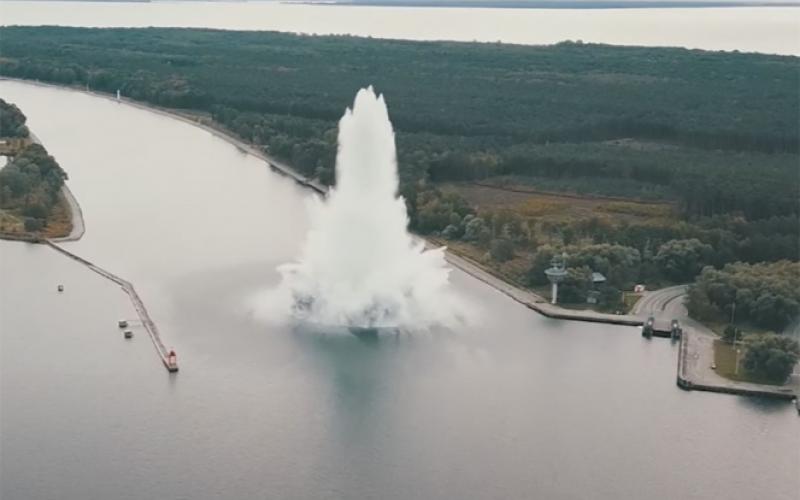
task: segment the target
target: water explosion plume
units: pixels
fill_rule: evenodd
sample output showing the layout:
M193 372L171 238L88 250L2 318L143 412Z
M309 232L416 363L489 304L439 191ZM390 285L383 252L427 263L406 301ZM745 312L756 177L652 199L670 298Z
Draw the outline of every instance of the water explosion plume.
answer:
M451 323L457 316L454 299L447 290L449 270L446 266L443 248L428 250L407 231L408 219L404 199L398 195L398 178L394 134L384 99L369 88L358 91L352 109L347 109L339 123L338 148L336 163L336 185L323 200L315 199L309 206L311 226L298 261L278 268L283 277L280 289L285 300L284 304L295 318L322 325L360 327L423 327Z

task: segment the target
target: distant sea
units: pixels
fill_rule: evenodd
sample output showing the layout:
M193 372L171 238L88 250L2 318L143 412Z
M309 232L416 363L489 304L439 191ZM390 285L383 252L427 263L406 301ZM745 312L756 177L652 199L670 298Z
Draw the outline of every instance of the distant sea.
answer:
M511 8L534 9L590 9L661 8L708 8L731 7L800 7L800 1L796 0L791 1L727 0L283 0L282 3L295 4L370 6L398 7L469 8ZM95 0L99 1L115 1L113 0Z
M0 25L51 25L97 27L196 27L235 30L258 30L416 40L437 40L493 42L533 45L551 44L567 40L620 45L684 47L694 49L754 52L800 56L800 9L795 6L733 6L735 1L712 7L708 1L666 5L663 1L597 1L502 0L497 4L488 0L454 0L443 7L433 5L433 0L348 0L337 3L285 3L273 1L243 2L196 2L192 1L152 2L0 1ZM513 5L535 8L499 8Z

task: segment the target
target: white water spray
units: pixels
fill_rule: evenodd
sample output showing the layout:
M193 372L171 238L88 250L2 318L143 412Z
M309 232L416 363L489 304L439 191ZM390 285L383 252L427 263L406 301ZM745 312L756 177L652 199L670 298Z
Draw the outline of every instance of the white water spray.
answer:
M425 251L423 242L417 241L409 234L405 200L398 195L398 179L394 135L383 96L376 96L371 87L359 90L352 109L347 109L339 124L339 146L336 163L336 185L323 200L315 199L309 208L311 227L298 261L278 268L283 278L278 293L281 307L299 320L328 326L425 328L437 325L452 325L460 315L449 286L443 248Z

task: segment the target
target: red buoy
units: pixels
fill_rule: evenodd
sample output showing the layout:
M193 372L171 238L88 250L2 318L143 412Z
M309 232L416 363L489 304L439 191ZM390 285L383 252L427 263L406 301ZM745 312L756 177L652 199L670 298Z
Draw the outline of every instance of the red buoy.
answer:
M167 366L169 371L174 372L172 371L177 371L177 365L176 354L174 350L170 350L168 354Z

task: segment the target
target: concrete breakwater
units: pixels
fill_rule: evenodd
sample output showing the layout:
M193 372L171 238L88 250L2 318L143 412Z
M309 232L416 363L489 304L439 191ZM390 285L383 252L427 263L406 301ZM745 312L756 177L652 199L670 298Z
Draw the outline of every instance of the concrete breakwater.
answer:
M774 386L729 380L715 373L711 366L713 358L713 346L704 346L700 344L713 340L696 335L685 329L680 339L677 367L677 385L683 389L691 391L692 390L789 400L796 399L798 395L795 388L784 386Z
M124 292L128 295L144 328L147 332L162 362L169 372L178 372L178 367L173 356L171 356L171 351L166 348L161 339L157 326L150 316L143 302L137 293L132 283L120 277L69 251L49 240L42 240L39 242L45 244L66 256L82 264L94 272L115 283L121 287Z

